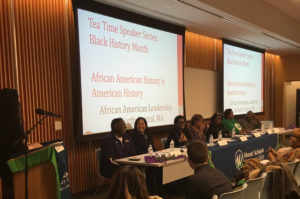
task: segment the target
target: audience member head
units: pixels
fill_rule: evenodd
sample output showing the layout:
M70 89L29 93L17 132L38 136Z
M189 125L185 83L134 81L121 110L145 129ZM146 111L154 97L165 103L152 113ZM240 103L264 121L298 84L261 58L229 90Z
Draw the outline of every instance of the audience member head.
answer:
M126 128L124 120L121 118L116 118L112 120L111 125L111 129L113 134L117 136L121 136L124 135L124 134L126 130Z
M233 120L234 119L234 115L232 109L226 109L224 112L224 118L228 119L229 120Z
M290 143L292 148L299 148L300 146L300 131L294 130L292 136L290 138L290 142L292 143Z
M204 143L198 140L193 140L195 141L190 142L187 147L188 160L189 164L192 169L196 169L198 166L202 164L206 164L208 161L208 152L207 145Z
M148 129L148 127L146 119L142 117L138 117L135 121L134 128L136 131L142 134L147 133Z
M247 120L251 120L255 119L255 115L252 111L248 111L246 115Z
M203 116L199 114L194 114L196 115L193 115L190 122L192 127L193 126L194 126L199 129L202 127L203 127L204 121Z
M179 115L175 117L174 121L174 125L181 130L184 129L185 125L186 125L186 121L184 116L180 115Z
M146 186L145 177L140 170L136 167L128 165L120 167L120 168L114 173L108 195L108 199L148 199L149 197L148 192Z
M222 119L223 117L221 113L217 113L213 114L213 115L210 120L210 123L211 125L220 124L222 123Z

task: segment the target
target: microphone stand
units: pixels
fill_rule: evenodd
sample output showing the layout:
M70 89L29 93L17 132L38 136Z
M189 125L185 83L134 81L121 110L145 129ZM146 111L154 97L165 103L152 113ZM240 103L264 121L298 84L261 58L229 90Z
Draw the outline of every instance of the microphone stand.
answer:
M27 148L28 140L28 136L37 126L43 122L43 120L47 118L49 116L47 115L43 115L43 117L28 130L26 131L25 136L25 151L24 155L25 161L25 172L24 170L25 178L25 199L28 199L28 156L27 158L28 152L28 146Z

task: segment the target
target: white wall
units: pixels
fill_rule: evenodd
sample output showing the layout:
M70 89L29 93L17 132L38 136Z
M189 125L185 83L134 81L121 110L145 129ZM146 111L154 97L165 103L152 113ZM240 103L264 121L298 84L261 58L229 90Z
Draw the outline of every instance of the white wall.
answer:
M299 89L300 89L300 81L293 81L291 82L284 82L283 101L283 123L284 127L286 127L292 124L295 125L296 125L296 90Z
M197 113L203 115L204 118L210 118L214 113L219 111L220 102L222 102L222 95L220 95L221 91L221 73L213 71L195 68L185 67L184 70L185 105L186 111L186 116L187 120L191 119L192 115Z

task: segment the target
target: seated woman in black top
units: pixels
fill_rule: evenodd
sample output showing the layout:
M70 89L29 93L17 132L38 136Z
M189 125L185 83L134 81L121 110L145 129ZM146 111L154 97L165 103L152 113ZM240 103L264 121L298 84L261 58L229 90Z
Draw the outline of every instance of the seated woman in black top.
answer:
M171 130L168 137L167 141L164 147L169 149L171 140L175 141L174 142L175 147L179 147L184 146L187 142L190 136L187 134L186 123L185 117L181 115L179 115L175 117L174 122L174 126Z
M223 138L224 137L226 137L226 131L223 125L222 124L222 120L223 118L222 113L216 113L211 117L209 127L206 133L207 140L209 140L209 136L212 135L214 139L218 138L218 134L221 130Z
M148 149L149 145L151 145L153 149L154 152L155 150L155 148L151 137L149 131L146 119L142 117L140 117L136 119L134 126L134 131L132 132L128 132L128 133L131 137L133 141L135 146L135 150L137 155L148 153Z

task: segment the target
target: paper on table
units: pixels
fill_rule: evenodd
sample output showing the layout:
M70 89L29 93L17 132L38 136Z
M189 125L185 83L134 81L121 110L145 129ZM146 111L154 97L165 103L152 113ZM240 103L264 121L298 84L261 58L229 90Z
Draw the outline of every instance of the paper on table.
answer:
M219 146L223 146L228 144L226 140L224 139L220 141L218 141Z
M246 136L242 136L241 138L240 136L240 139L242 142L247 141L247 137Z

